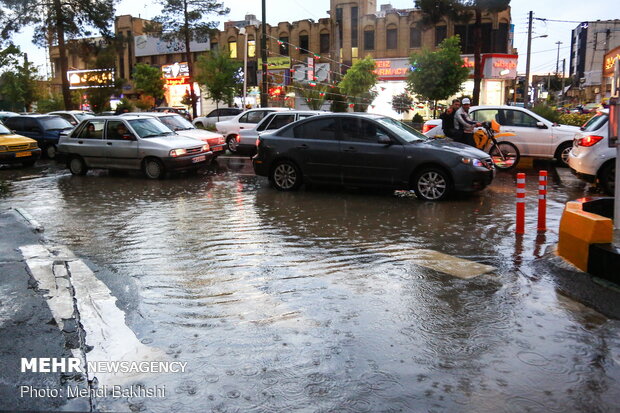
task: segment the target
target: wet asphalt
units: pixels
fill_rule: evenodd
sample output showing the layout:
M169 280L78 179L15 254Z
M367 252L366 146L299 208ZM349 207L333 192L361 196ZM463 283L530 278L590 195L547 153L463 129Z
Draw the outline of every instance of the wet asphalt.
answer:
M71 176L65 169L45 161L30 169L2 168L0 179L10 184L0 200L0 209L23 207L45 227L45 238L65 245L86 261L117 298L129 326L143 343L164 351L168 356L188 362L189 372L170 376L144 374L139 384L166 386L166 398L104 398L95 400L96 411L228 411L253 412L326 411L481 412L566 411L615 412L620 401L620 323L610 311L581 303L558 277L565 272L552 254L562 209L568 200L598 194L595 189L571 176L569 171L546 163L536 165L549 170L548 232L536 234L537 170L527 169L528 206L525 236L514 236L514 173L499 173L491 186L478 194L458 196L441 203L420 202L412 194L325 187L303 188L295 193L281 193L270 188L266 179L254 176L248 158L222 157L213 166L197 174L150 182L138 174L95 171L83 177ZM468 280L437 270L420 259L420 251L430 250L494 267L494 271ZM0 410L28 406L7 399L0 402ZM611 301L616 287L600 286Z

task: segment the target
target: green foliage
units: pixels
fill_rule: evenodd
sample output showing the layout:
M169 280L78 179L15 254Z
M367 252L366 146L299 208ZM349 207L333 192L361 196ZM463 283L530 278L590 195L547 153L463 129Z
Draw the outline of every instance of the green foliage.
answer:
M581 126L587 122L595 114L586 114L572 113L570 114L561 114L559 117L559 121L558 123L567 125L576 126Z
M41 113L45 113L53 111L63 110L64 108L63 98L61 94L57 93L53 93L49 96L38 100L37 105L37 110Z
M375 68L375 62L369 55L365 58L357 61L353 65L345 74L339 84L339 88L344 94L349 96L355 104L355 111L366 111L367 108L377 94L376 92L371 90L377 84L377 76L374 72Z
M312 86L308 83L295 83L294 86L300 95L304 98L307 105L311 110L321 110L327 97L327 85L320 85Z
M424 123L424 120L422 116L418 113L416 113L413 117L411 121L413 123Z
M347 103L341 91L338 87L334 88L330 88L330 91L327 93L326 100L331 101L330 110L332 112L347 112Z
M227 53L212 52L208 54L199 56L196 63L198 75L196 77L196 81L205 88L207 96L216 102L216 106L220 102L232 102L236 91L242 82L237 75L240 67L240 63L229 58Z
M157 100L163 98L165 93L164 84L166 83L162 77L161 70L157 68L144 63L139 63L134 66L133 73L133 80L135 89L141 93L151 97Z
M532 111L542 117L552 122L560 123L560 112L549 106L542 103L534 105L531 109Z
M461 56L460 41L457 35L441 41L436 51L432 51L424 50L418 53L413 53L410 59L412 65L415 69L409 73L407 81L409 91L418 95L427 100L444 100L456 94L462 89L462 85L467 79L469 75L469 69L463 66Z
M38 68L34 66L27 60L26 55L23 55L23 63L20 64L16 62L12 65L12 70L6 71L0 75L0 93L3 98L5 107L10 110L17 111L25 110L32 111L32 105L41 97L41 88L42 78L38 73Z
M407 92L403 92L403 93L393 96L392 101L392 106L393 110L400 114L404 113L408 113L413 103L413 99L411 97Z
M125 98L121 98L115 110L117 113L121 113L126 109L130 112L134 111L134 106L129 99Z

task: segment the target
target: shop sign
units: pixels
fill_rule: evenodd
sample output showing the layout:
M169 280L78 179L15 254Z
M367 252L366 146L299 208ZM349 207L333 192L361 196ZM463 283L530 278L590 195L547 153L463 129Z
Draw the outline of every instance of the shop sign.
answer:
M185 53L185 46L184 42L177 40L165 40L158 37L147 35L139 35L135 37L134 44L135 56L139 57L144 56L148 56L181 53ZM210 50L210 42L207 35L204 39L197 39L190 41L190 50L193 52L201 52Z
M113 86L114 80L114 69L94 69L90 70L79 70L67 71L67 78L70 85L70 89L79 89L92 88L109 87Z
M375 70L373 71L377 76L379 81L400 80L405 80L410 69L411 65L408 58L395 58L393 59L375 59Z
M608 77L613 76L614 70L614 65L616 61L620 60L620 47L617 47L606 54L604 58L603 69L603 76Z
M276 57L268 57L267 60L268 71L274 69L290 69L291 65L291 61L290 57L282 56ZM258 59L258 65L261 69L263 63L262 59Z
M164 78L176 78L185 76L189 76L189 68L187 62L176 62L173 64L163 65L161 69L162 69L162 74Z
M187 76L182 76L184 77L172 78L165 78L165 86L187 85L189 85L189 77Z
M293 81L300 82L308 80L309 81L326 82L330 81L330 63L319 63L313 62L313 66L308 66L304 64L297 64L293 66L291 76Z
M269 89L270 88L278 86L285 86L290 84L290 69L277 69L273 70L268 70L267 75L267 79ZM257 71L257 76L259 84L262 84L262 71Z
M517 75L517 69L518 55L490 54L485 54L483 57L483 77L486 79L514 79Z

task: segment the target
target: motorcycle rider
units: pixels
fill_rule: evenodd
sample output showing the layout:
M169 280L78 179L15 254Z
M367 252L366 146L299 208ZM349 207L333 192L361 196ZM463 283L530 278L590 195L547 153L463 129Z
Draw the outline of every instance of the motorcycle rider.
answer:
M442 127L445 136L453 139L457 141L461 141L461 134L459 129L455 127L455 123L454 118L456 113L459 109L461 105L461 101L458 99L454 99L449 107L439 116L442 121Z
M474 127L478 127L481 126L481 123L472 120L469 115L469 111L471 102L469 98L463 98L462 101L462 106L458 110L455 115L454 122L454 127L462 131L462 138L461 142L468 145L475 147L476 146L473 137Z

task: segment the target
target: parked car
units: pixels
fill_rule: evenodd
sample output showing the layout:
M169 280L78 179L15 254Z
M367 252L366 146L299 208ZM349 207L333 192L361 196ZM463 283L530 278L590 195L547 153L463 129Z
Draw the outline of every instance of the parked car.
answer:
M61 117L66 120L74 126L80 123L83 119L94 117L94 115L92 112L73 110L69 111L57 111L46 113L49 115L56 115Z
M205 165L210 161L213 155L208 144L176 134L160 122L151 117L127 116L108 116L83 120L70 135L61 137L58 147L59 153L66 161L67 165L73 175L85 175L89 168L119 169L126 170L142 170L149 179L159 179L165 177L166 173L187 170L193 170Z
M158 120L173 131L182 136L200 140L209 144L210 149L213 153L213 157L217 157L225 152L226 146L225 140L221 134L208 131L194 127L187 119L175 113L147 112L142 112L138 113L127 113L120 116L149 116Z
M225 137L228 149L232 152L236 152L236 146L238 142L238 137L240 130L247 129L254 129L262 119L270 113L281 111L286 111L292 109L277 107L268 107L270 108L251 109L238 115L231 119L226 121L216 122L216 130Z
M260 121L255 129L245 129L240 131L238 135L238 141L236 147L236 152L253 156L256 152L256 145L258 137L260 134L274 131L293 122L313 116L322 114L331 113L322 111L294 111L274 112L268 115Z
M157 107L152 110L155 112L172 113L176 113L182 116L188 120L191 121L191 116L189 112L185 109L184 108L170 107Z
M589 182L598 183L603 191L612 196L614 195L615 179L616 148L609 147L608 142L608 110L604 109L600 111L585 124L580 132L575 135L572 150L569 155L568 163L572 172L581 178Z
M528 109L515 106L475 106L470 109L471 118L479 122L495 120L502 126L502 132L512 132L516 136L498 138L498 141L508 142L516 147L521 156L556 159L563 165L567 166L568 156L571 149L574 136L580 130L577 126L559 125L549 121ZM428 137L443 136L442 123L441 119L434 119L426 122L423 127L423 133Z
M17 116L19 116L19 114L15 112L5 111L0 111L0 122L2 122L6 119L10 117Z
M8 118L4 122L5 126L19 134L28 137L37 141L38 145L46 156L50 159L54 159L56 155L58 142L61 135L70 133L74 126L66 120L58 116L52 115L22 115Z
M0 164L13 164L20 163L24 166L33 166L41 154L41 150L39 149L36 141L26 137L15 134L0 122Z
M259 138L258 151L252 162L256 175L267 176L276 189L287 191L295 190L303 183L328 183L355 186L369 186L393 189L412 189L420 199L434 201L445 199L454 191L472 192L481 190L491 183L495 173L494 165L489 155L473 147L443 139L430 139L400 122L384 116L367 114L327 114L298 121L271 133L262 134Z
M233 118L243 112L243 110L239 108L219 108L211 111L205 116L196 117L193 121L194 126L199 127L206 128L210 126L215 126L216 122L224 121L229 120Z

